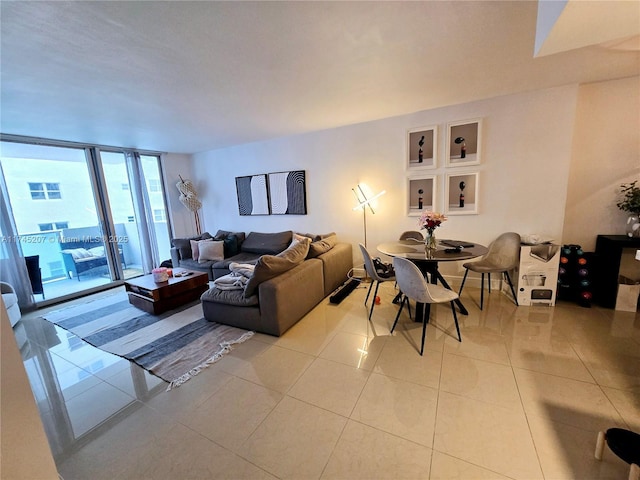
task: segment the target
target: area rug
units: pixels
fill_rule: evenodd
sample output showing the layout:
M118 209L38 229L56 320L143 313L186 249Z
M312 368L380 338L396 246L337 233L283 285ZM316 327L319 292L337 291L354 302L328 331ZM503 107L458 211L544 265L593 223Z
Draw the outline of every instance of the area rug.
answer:
M253 336L253 332L208 321L203 318L201 304L196 302L157 316L146 313L130 304L125 293L120 293L97 300L43 315L46 320L71 332L93 346L132 361L151 373L170 383L167 390L181 385L230 351L234 345L244 342Z

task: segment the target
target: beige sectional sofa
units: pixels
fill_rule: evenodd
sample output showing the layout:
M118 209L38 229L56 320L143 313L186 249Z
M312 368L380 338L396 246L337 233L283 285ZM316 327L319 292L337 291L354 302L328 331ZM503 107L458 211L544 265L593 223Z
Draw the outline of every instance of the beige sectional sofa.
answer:
M204 316L206 320L277 336L281 335L296 323L314 307L346 281L353 265L351 244L338 242L335 234L324 236L310 236L309 241L289 242L290 246L279 254L263 254L256 262L254 277L247 289L224 290L215 286L203 294L201 298ZM260 238L268 245L268 234L260 234ZM229 258L224 260L228 268L235 261ZM251 241L252 232L246 237L245 241ZM289 232L293 241L293 232Z

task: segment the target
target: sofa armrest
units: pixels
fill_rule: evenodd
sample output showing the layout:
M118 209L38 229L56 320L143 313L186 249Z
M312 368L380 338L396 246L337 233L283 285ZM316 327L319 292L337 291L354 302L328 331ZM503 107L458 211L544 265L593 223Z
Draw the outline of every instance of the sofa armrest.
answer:
M292 269L259 285L259 300L263 331L273 335L280 336L317 305L324 297L322 262L316 259L309 259Z
M328 296L348 279L348 275L353 267L353 259L352 244L348 243L337 243L332 249L317 257L323 263L324 285L324 295Z
M69 278L76 277L78 276L78 273L75 262L71 253L61 252L63 260L65 267L65 272Z
M171 257L172 265L174 268L178 268L180 265L180 256L179 249L176 247L171 247L170 252Z

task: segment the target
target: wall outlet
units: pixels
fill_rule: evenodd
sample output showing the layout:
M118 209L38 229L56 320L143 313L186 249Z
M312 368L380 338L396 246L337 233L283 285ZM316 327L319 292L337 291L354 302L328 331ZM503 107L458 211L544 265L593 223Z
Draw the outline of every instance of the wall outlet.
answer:
M637 250L635 255L635 259L639 261L640 261L640 250Z

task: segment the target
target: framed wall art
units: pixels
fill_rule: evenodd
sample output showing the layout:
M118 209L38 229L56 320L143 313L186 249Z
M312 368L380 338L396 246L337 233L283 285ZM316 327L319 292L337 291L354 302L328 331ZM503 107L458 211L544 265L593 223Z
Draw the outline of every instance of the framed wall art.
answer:
M269 204L267 186L267 174L259 174L259 175L236 177L236 185L239 213L241 216L252 215L269 215Z
M480 164L481 160L482 119L473 119L464 121L449 123L447 126L447 136L445 148L445 162L447 167L454 167Z
M438 138L437 133L437 126L430 126L409 130L407 133L407 169L436 168L437 164L437 152L438 154L437 142Z
M269 196L270 208L271 214L303 215L307 215L306 190L306 185L305 170L299 171L268 173Z
M407 211L409 216L419 216L425 210L436 210L436 206L437 176L433 175L425 175L423 176L412 176L407 179Z
M445 176L445 213L448 215L470 215L479 213L479 172L458 173L450 173Z

